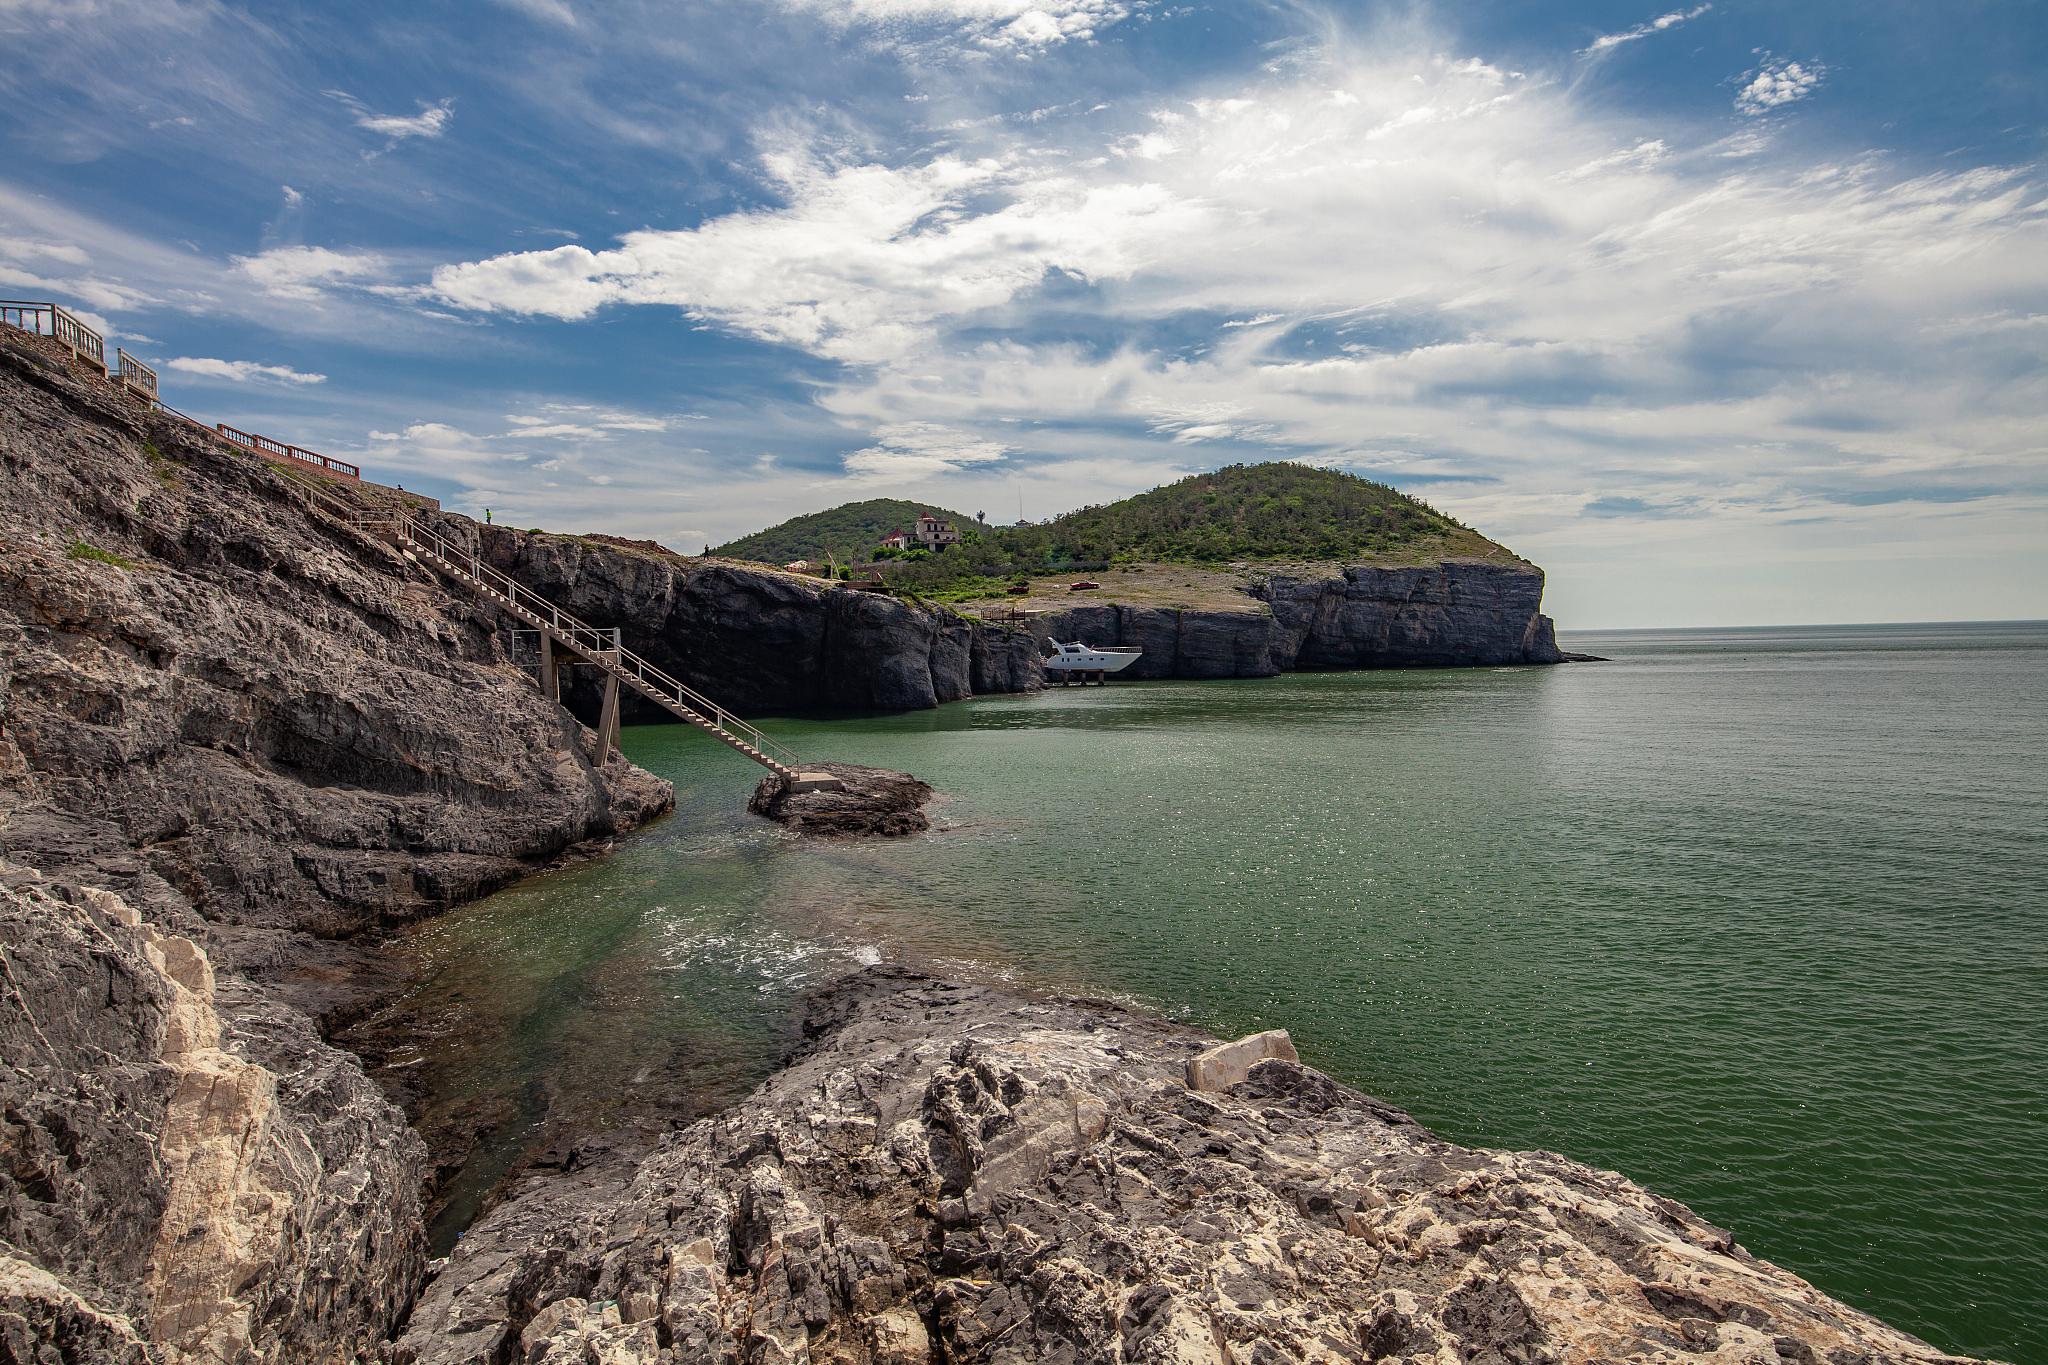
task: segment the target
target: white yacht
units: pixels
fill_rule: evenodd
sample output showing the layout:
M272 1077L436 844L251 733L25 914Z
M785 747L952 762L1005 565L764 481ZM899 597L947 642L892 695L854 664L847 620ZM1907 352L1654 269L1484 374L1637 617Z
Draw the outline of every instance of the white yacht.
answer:
M1097 649L1078 642L1064 643L1053 641L1054 652L1043 661L1049 673L1114 673L1126 668L1141 656L1143 651L1139 649Z

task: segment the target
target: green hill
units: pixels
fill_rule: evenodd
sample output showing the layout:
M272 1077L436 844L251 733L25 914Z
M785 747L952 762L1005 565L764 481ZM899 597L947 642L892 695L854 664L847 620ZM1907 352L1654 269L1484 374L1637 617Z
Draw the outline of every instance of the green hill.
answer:
M1000 593L1006 583L1028 575L1141 564L1223 565L1241 562L1433 563L1447 558L1514 559L1513 553L1395 488L1338 471L1282 462L1232 466L1187 478L1111 504L1081 508L1035 527L977 527L959 514L930 509L962 526L964 542L936 553L917 551L884 564L884 576L891 585L934 596L963 597ZM914 518L924 504L872 499L799 518L716 549L714 553L775 563L820 556L828 545L844 564L867 562L881 536Z
M874 499L847 504L795 518L712 549L713 555L778 564L800 559L822 559L828 550L841 562L868 560L882 537L899 528L908 528L921 512L929 511L964 528L972 524L972 517L922 503L890 499Z
M1414 550L1450 554L1487 554L1500 548L1421 502L1390 487L1343 472L1288 463L1231 466L1194 476L1111 504L1077 509L1043 526L1000 532L1002 539L1022 558L1118 561L1363 560L1409 556Z

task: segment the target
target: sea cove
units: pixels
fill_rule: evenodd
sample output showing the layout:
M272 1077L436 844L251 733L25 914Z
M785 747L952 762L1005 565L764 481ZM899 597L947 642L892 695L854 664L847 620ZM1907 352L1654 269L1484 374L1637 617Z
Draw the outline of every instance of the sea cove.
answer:
M1561 668L1295 675L1248 682L1160 682L972 701L872 720L773 722L804 753L916 771L942 787L934 834L902 843L806 844L741 813L745 765L682 726L629 728L628 755L677 785L677 814L619 842L609 859L556 871L415 929L400 944L420 973L399 1008L419 1021L425 1051L389 1059L415 1076L428 1131L457 1117L485 1131L439 1228L445 1246L507 1165L610 1127L673 1121L738 1099L774 1067L792 1039L795 994L859 963L890 959L943 972L1132 999L1225 1034L1289 1027L1308 1062L1410 1111L1454 1141L1559 1152L1622 1170L1734 1230L1747 1248L1947 1349L2024 1360L2048 1350L2039 1257L2048 1192L2038 1157L2048 1137L2038 1078L2048 1061L2048 885L2039 845L2048 814L2048 625L2021 624L1570 634L1561 643L1614 661Z

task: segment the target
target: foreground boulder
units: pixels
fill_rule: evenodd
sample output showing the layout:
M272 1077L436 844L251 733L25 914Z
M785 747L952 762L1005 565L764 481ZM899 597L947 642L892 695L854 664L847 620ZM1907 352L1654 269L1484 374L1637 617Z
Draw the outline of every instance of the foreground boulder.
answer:
M752 813L782 823L798 833L826 837L899 837L925 832L930 826L923 809L934 794L930 785L905 773L854 764L828 763L810 766L841 780L839 789L796 790L774 775L761 780L748 805Z
M651 1154L532 1184L473 1228L424 1295L395 1354L416 1365L542 1362L1198 1362L1714 1360L1756 1362L1942 1361L1940 1354L1744 1252L1727 1232L1619 1177L1548 1154L1469 1150L1436 1139L1408 1117L1289 1059L1278 1037L1257 1044L1243 1079L1214 1094L1189 1088L1188 1066L1217 1040L1104 1003L1032 1000L880 968L841 981L812 1002L809 1051L735 1109L669 1136Z

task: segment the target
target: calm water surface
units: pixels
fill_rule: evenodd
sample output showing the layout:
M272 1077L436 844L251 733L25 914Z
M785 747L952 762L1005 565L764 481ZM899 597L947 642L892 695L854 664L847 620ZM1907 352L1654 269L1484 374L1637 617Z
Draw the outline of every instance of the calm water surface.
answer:
M422 1065L437 1104L493 1103L517 1116L469 1164L441 1232L444 1244L550 1110L601 1120L680 1101L692 1112L745 1094L788 1044L795 992L853 964L885 960L1130 998L1226 1034L1288 1026L1308 1060L1466 1143L1563 1151L1677 1197L1830 1291L1952 1350L2048 1362L2048 624L1581 633L1566 643L1615 662L1562 668L1300 675L1248 682L1169 682L976 700L910 716L771 724L800 753L916 771L944 792L933 836L888 845L808 846L742 813L753 770L683 726L628 730L627 751L677 784L679 811L598 863L548 875L422 927L403 946L421 968L414 1004L444 1032Z

